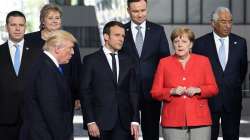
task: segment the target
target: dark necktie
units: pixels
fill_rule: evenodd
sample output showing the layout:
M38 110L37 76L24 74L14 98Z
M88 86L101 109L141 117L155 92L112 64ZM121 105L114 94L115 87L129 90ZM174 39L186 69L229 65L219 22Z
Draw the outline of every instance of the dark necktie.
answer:
M115 55L117 54L111 53L110 54L112 58L112 66L113 78L115 81L116 83L117 81L117 71L116 62Z

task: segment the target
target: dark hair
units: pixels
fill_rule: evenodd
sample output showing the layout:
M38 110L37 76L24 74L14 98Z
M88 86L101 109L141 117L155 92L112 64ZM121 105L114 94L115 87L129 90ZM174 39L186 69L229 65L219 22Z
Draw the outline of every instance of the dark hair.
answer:
M124 24L120 22L116 21L111 21L107 23L106 23L103 30L103 34L110 34L110 28L114 26L118 26L124 29Z
M9 18L12 17L23 17L26 22L26 20L25 16L22 12L18 11L12 11L8 13L6 19L6 24L10 23L9 22Z
M127 0L127 7L129 7L130 3L134 2L138 2L142 0ZM146 2L147 4L147 0L143 0Z

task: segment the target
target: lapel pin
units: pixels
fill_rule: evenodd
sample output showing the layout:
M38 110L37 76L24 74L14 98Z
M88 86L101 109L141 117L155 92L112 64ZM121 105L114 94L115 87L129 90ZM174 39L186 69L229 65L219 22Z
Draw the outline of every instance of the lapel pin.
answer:
M234 43L235 44L237 44L236 40Z
M29 50L29 48L27 47L24 49Z

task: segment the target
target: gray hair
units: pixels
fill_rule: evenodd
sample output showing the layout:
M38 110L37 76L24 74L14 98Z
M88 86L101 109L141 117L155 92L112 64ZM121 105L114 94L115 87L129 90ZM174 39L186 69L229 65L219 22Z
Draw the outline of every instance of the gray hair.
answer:
M230 13L231 17L232 16L231 11L226 7L218 7L214 10L216 11L213 11L211 18L213 18L210 20L215 21L217 21L219 19L219 15L217 15L221 12L226 12Z

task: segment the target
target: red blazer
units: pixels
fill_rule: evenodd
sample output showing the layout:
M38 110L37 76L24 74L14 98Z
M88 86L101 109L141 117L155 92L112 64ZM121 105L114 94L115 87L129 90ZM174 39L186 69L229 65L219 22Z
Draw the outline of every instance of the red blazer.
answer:
M205 57L200 55L192 54L184 70L183 68L175 55L174 55L161 59L156 72L151 92L153 98L160 101L163 101L163 107L161 117L161 123L163 127L171 127L194 126L211 125L211 121L210 112L207 99L212 96L214 96L218 93L218 89L216 83L209 60ZM192 87L199 87L201 90L201 94L190 97L185 95L179 96L174 96L170 95L170 89L178 86Z

